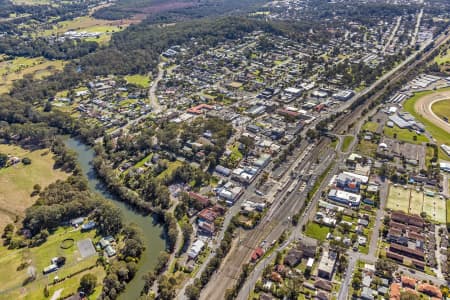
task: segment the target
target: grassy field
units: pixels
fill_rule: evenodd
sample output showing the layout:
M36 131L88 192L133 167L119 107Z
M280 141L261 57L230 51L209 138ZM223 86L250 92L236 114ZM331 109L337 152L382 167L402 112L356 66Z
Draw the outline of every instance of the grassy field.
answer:
M362 128L364 130L372 132L376 132L378 128L379 124L375 122L367 121L369 122L366 122Z
M2 79L0 82L0 93L4 93L8 92L12 85L14 81L21 79L24 75L32 74L35 79L40 79L46 76L50 75L56 71L63 69L65 62L58 60L51 61L43 58L33 58L17 57L17 58L0 62L0 75Z
M342 150L343 152L347 152L350 146L354 139L354 136L345 136L342 144Z
M0 299L16 299L20 298L31 299L44 299L43 290L47 282L52 282L55 276L62 278L96 264L97 256L82 259L79 254L76 242L83 239L88 238L94 239L95 235L95 231L83 233L79 230L74 230L71 228L61 228L49 236L48 241L37 247L12 250L5 249L4 247L0 248L0 264L2 268L0 275L0 290L8 290L7 293L0 295ZM76 291L79 284L79 280L83 274L80 274L50 287L50 295L57 290L63 288L63 295L68 295ZM66 257L66 264L57 271L47 276L42 274L42 270L51 263L51 258L56 256L62 256ZM35 267L37 276L36 280L23 286L23 283L28 276L28 267L21 270L19 267L24 262ZM72 238L76 241L71 248L65 250L60 247L62 239ZM105 275L104 270L98 267L86 272L95 273L98 277L99 283Z
M142 88L148 88L150 85L150 80L149 76L136 74L137 75L129 75L125 76L125 81L126 79L127 83L135 85Z
M428 95L434 93L434 91L426 91L424 92L415 93L415 95L406 101L405 101L403 106L404 110L408 112L413 115L416 119L425 125L426 129L433 137L439 145L444 143L448 143L448 134L446 131L435 125L431 122L417 113L414 108L415 102L423 96ZM439 159L450 160L450 158L439 148ZM443 91L450 90L450 88L446 88L438 91Z
M437 56L435 57L434 61L439 65L447 64L450 63L450 49L446 49Z
M423 198L424 200L423 194L422 192L418 192L414 190L412 190L411 193L411 197L409 205L409 213L412 214L420 215L421 211L422 213L423 205Z
M432 105L432 110L435 114L441 118L447 117L446 118L450 119L450 98L449 100L445 100L437 102Z
M320 241L324 241L325 240L327 235L330 231L330 228L326 226L323 226L314 222L309 222L306 226L305 235L318 240Z
M374 157L375 157L378 146L376 143L373 143L369 141L361 140L360 140L358 145L357 148L357 152L365 156Z
M157 176L158 179L162 179L166 176L168 176L171 174L179 167L183 164L183 162L176 160L178 161L171 162L167 161L167 166L168 166L166 170L165 170Z
M440 199L436 196L432 197L425 195L424 198L423 206L423 210L427 215L429 217L433 220L437 222L445 224L447 220L446 217L446 200Z
M33 185L38 184L43 188L58 179L64 179L68 177L67 173L53 169L54 162L52 153L47 149L42 150L38 150L31 152L17 146L7 145L0 145L0 153L8 154L22 158L27 157L31 159L32 163L26 166L21 163L15 165L7 168L0 169L0 229L2 230L5 225L14 221L15 216L22 216L26 208L32 205L35 199L31 198L30 194L33 190Z
M416 144L420 144L424 142L429 142L428 138L426 136L417 134L417 133L408 129L402 129L396 126L392 128L385 126L383 131L385 136L386 136L390 138L394 138L394 135L396 135L396 139L402 141ZM416 140L414 140L414 136L416 136Z
M391 185L389 189L389 191L387 203L387 208L393 210L393 211L398 210L405 211L403 212L408 212L409 207L410 195L410 189L408 188L406 189L401 186L394 187L396 186Z

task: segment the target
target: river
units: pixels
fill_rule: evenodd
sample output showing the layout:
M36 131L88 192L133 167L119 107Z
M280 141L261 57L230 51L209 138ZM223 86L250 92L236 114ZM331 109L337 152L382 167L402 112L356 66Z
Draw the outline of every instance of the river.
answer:
M91 164L95 154L92 148L88 147L82 143L72 138L67 138L65 141L66 146L76 152L78 156L78 162L85 176L87 177L90 189L110 201L121 210L124 219L126 223L133 223L143 230L143 241L146 248L139 263L139 269L132 281L128 283L125 291L120 295L119 300L129 300L138 299L141 291L144 285L142 278L143 275L152 270L156 263L159 253L165 249L165 242L161 237L163 230L162 225L155 224L151 216L144 216L134 211L128 206L121 202L107 191L102 181L99 180Z

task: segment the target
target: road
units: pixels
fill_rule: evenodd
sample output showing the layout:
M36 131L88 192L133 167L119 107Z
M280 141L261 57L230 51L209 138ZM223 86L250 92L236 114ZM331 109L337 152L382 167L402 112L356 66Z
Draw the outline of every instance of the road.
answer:
M402 16L400 16L397 18L397 22L388 39L388 40L385 45L382 52L384 54L394 38L400 26L402 18Z
M416 43L419 30L423 14L424 9L422 8L419 13L417 17L417 20L416 24L415 29L412 40L411 41L411 46L413 46L414 47Z
M440 92L436 92L428 95L423 96L423 97L416 101L414 108L417 113L425 118L437 126L448 132L450 135L450 123L446 122L435 114L432 110L432 105L437 102L450 99L450 91L444 91Z

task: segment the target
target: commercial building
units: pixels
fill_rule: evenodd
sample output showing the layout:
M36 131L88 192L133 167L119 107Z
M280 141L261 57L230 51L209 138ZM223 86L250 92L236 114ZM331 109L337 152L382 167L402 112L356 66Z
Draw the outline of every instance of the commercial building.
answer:
M328 195L328 199L347 206L355 207L359 206L361 200L361 196L360 195L340 190L332 189L331 189Z
M337 100L340 101L346 101L350 99L354 96L354 92L351 90L343 90L333 94L332 97Z
M331 280L333 275L337 259L337 256L336 252L328 251L329 250L324 250L318 267L318 276L325 279Z

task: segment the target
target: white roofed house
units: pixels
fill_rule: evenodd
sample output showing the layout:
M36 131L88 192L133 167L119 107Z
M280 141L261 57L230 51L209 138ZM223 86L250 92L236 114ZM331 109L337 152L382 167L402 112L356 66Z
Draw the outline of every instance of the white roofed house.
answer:
M203 249L205 245L205 243L201 240L196 240L193 244L189 251L188 250L188 254L187 252L189 258L195 260Z

